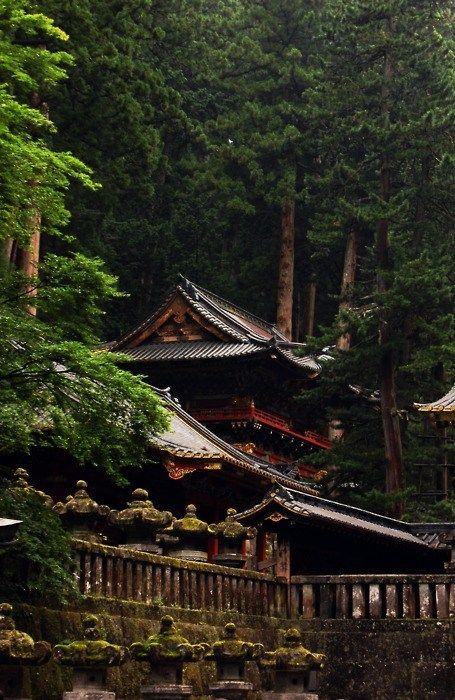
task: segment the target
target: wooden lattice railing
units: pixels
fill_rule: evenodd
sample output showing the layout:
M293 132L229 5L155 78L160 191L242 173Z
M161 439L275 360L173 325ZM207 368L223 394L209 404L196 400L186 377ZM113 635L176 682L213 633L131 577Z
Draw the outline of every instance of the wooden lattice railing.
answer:
M231 610L252 615L293 619L441 619L455 618L455 575L384 575L294 576L289 584L263 573L183 560L116 547L100 545L75 540L75 573L80 593L109 598L117 598L158 605L223 612Z

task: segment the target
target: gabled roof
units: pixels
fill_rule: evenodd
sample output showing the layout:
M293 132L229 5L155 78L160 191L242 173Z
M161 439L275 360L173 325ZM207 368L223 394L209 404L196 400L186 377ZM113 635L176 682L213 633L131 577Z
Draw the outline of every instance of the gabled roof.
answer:
M272 483L279 483L292 488L297 492L316 494L316 491L288 474L289 465L283 465L282 472L280 465L272 465L240 450L227 443L213 433L183 410L176 400L165 391L154 389L162 398L165 405L171 412L171 424L169 430L158 436L154 436L151 444L158 449L180 458L216 460L232 464L261 478Z
M424 404L414 403L415 407L420 411L435 414L434 416L443 420L446 418L450 420L451 417L455 417L455 384L443 397L431 403Z
M302 355L306 346L301 343L292 343L273 325L181 276L179 282L158 308L142 322L126 333L120 339L104 346L109 350L122 352L138 362L166 362L221 359L231 357L261 356L279 360L292 367L296 370L303 369L312 373L318 373L324 360L329 358L324 355L317 358ZM175 340L171 342L155 341L153 333L148 335L147 330L153 328L163 318L169 319L169 311L178 299L184 300L194 317L205 323L205 330L212 329L212 334L209 338L194 340ZM297 350L299 355L294 354Z
M398 541L428 549L427 543L413 533L409 525L403 522L351 506L322 498L314 494L298 492L294 489L277 484L265 497L262 502L238 515L238 519L256 523L262 517L272 515L272 521L275 509L291 518L304 522L310 520L322 521L331 526L358 531L376 537L385 537L392 541Z

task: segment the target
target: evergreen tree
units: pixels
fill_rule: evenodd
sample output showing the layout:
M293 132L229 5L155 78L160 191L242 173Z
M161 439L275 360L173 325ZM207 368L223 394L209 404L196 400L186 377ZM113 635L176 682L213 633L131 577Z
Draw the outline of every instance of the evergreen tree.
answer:
M318 3L302 3L295 0L265 0L262 4L245 0L240 3L233 37L227 40L222 52L224 58L219 78L231 96L231 103L218 117L212 128L212 138L217 138L216 156L224 165L224 179L232 182L231 189L239 209L256 211L258 200L263 202L265 209L279 231L274 234L280 239L278 268L276 321L279 328L287 337L292 338L296 224L303 229L307 213L304 206L306 194L305 177L312 168L316 153L307 128L308 119L307 93L318 77L311 59L315 52L319 18Z
M412 431L405 429L405 417L441 362L450 376L453 371L453 285L450 269L450 250L453 245L453 108L454 104L452 2L373 2L358 0L347 3L333 2L328 5L332 21L325 43L330 46L320 87L314 93L314 125L319 130L322 167L316 200L329 192L327 204L314 219L313 242L337 247L339 239L354 230L361 240L361 256L354 297L355 313L350 316L352 338L351 357L339 359L339 371L346 382L363 388L378 387L388 492L399 492L405 487L401 439L409 456ZM362 433L351 411L349 464L354 461L352 444ZM331 334L338 336L349 319L344 309ZM373 458L375 446L366 445ZM322 124L331 125L331 130L321 129ZM401 512L397 502L392 511Z
M1 259L0 280L0 330L2 349L0 356L0 453L27 451L35 444L50 444L67 449L81 461L101 466L120 479L121 467L144 459L151 434L167 425L166 415L156 395L141 379L117 368L115 355L93 349L99 342L99 322L102 302L118 296L113 276L106 273L100 260L86 258L79 254L72 256L47 256L31 278L10 264L12 247L28 247L36 229L30 222L30 211L38 210L44 232L60 236L69 217L64 197L71 178L90 185L89 170L69 153L60 153L50 148L46 141L46 132L54 127L38 108L27 105L30 90L44 90L64 76L63 61L68 62L68 55L43 47L43 43L67 38L48 17L30 11L28 2L3 3L0 28L0 69L2 73L2 103L0 140L2 188L0 194L0 240L6 253ZM30 291L32 287L38 318L30 312Z

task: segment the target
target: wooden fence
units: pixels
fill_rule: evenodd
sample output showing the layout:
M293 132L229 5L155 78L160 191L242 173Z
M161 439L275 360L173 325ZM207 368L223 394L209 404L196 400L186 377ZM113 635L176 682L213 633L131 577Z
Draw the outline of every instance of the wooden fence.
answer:
M350 619L445 619L455 616L455 576L443 575L355 575L353 576L340 576L292 577L290 588L290 614L291 618Z
M455 618L455 575L411 575L293 576L289 584L263 573L217 566L213 564L185 561L163 556L76 540L74 544L76 565L75 572L80 592L84 594L190 609L205 609L215 611L235 611L254 615L292 619L442 619Z
M221 611L235 610L239 612L262 616L287 617L289 585L275 580L272 576L253 571L242 570L204 563L185 561L163 556L94 544L76 540L74 544L76 561L75 574L80 592L86 594L182 608Z

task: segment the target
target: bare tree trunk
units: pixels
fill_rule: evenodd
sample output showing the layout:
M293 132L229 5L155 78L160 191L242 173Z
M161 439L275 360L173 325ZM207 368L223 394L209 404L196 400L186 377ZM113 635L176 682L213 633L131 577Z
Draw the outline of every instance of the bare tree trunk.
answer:
M339 306L339 311L350 309L352 304L351 299L355 280L357 261L358 233L354 227L347 236L340 292L341 300ZM329 422L328 431L329 439L333 441L340 441L344 435L344 429L342 428L339 420L334 419ZM351 343L351 334L341 328L341 335L338 337L336 345L339 350L349 351Z
M403 465L400 426L400 421L396 403L395 377L396 363L394 352L390 347L391 338L391 330L387 312L382 309L379 320L379 342L381 353L379 368L379 381L380 399L387 466L386 479L386 491L390 492L403 489ZM378 221L376 237L377 272L377 288L380 295L388 291L387 273L391 270L389 232L389 221L386 217ZM382 95L384 120L387 125L390 112L390 85L393 75L393 68L391 55L389 50L385 55L384 68L384 83ZM385 152L382 158L380 175L381 197L386 204L389 200L391 193L391 177L389 156ZM389 17L388 24L388 31L393 34L395 26L395 21ZM397 504L392 514L399 517L402 512L402 504Z
M339 307L339 312L351 308L351 298L355 280L357 261L357 255L358 237L357 230L353 228L348 235L346 243L342 278L341 285L341 299ZM348 332L344 332L339 337L337 341L337 348L341 350L349 350L351 343L351 334Z
M41 212L38 206L33 200L33 193L31 199L29 223L30 229L30 241L27 248L18 250L16 255L18 267L28 279L37 276L40 252L41 238L41 225L42 221ZM32 107L39 109L47 118L49 115L49 109L47 104L43 102L38 92L34 92L31 96L30 103ZM26 285L26 290L29 297L35 297L37 292L35 284L31 283ZM28 306L29 314L36 315L37 311L33 303ZM29 184L32 191L38 186L38 180L32 180Z
M315 314L316 292L316 280L313 274L308 285L306 307L305 322L304 331L305 337L312 336L314 335Z
M2 263L6 265L11 264L14 258L15 241L12 238L8 237L3 241L3 259Z
M294 270L295 217L295 201L294 197L287 197L283 202L282 206L281 221L281 243L278 280L277 307L277 319L276 324L278 329L290 340L292 339L292 322L293 300Z
M29 245L26 249L21 249L18 254L18 267L24 274L29 279L37 276L40 251L41 233L41 213L39 209L36 205L32 204L31 207L32 210L29 218L31 233L31 237ZM35 284L31 282L26 284L25 290L30 298L36 296L37 290ZM32 302L28 307L29 314L36 315L37 309ZM37 183L31 183L30 187L35 187Z

